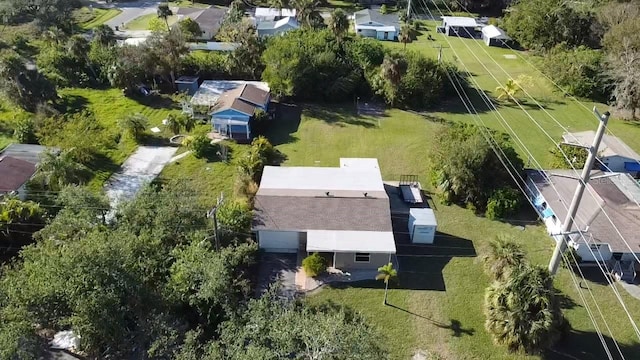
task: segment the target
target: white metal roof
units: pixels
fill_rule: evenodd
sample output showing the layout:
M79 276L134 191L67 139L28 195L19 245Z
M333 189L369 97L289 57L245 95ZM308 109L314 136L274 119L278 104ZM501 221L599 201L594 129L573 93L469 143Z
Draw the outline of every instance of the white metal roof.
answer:
M324 230L309 230L307 233L307 252L354 252L377 253L396 253L394 238L392 232L367 231L346 231Z
M636 160L640 160L640 155L631 148L619 138L611 135L605 134L601 142L598 152L599 155L604 157L615 156L621 156ZM567 133L563 134L563 141L567 143L581 146L590 147L595 137L595 131L584 131L582 132Z
M348 196L337 192L353 192L355 196L362 197L364 192L380 197L386 197L378 163L376 159L340 158L341 167L295 167L265 166L261 180L259 193L275 195L273 191L267 190L280 190L281 195L293 195L297 193L303 196L304 191L316 191L318 195L324 196L324 192L329 192L335 196Z
M281 9L271 8L257 7L255 11L255 17L276 17L280 16L287 17L296 17L296 9Z
M367 30L374 30L378 32L392 32L397 31L397 28L393 26L382 26L362 25L356 24L356 29Z
M470 27L474 27L479 26L474 18L465 17L451 16L442 16L442 19L445 25L451 26Z
M436 226L437 222L434 211L429 208L410 208L410 216L415 219L414 225L427 225Z
M499 39L510 40L511 38L501 29L493 25L489 25L482 28L482 32L486 37L491 38L495 38Z
M225 92L236 88L245 84L253 85L262 90L266 91L270 91L268 84L266 82L235 80L205 80L191 99L191 104L193 105L214 106L220 95Z

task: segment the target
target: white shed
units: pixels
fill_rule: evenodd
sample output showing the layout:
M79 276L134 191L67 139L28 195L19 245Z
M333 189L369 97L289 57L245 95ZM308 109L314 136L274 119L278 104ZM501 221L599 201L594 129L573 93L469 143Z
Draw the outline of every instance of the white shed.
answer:
M412 243L433 244L437 226L436 218L433 210L429 208L411 208L409 214L409 222L408 229Z

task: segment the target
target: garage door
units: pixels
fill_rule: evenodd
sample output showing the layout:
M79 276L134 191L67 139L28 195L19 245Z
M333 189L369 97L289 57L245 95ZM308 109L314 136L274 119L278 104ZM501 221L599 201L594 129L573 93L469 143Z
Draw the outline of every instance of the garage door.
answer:
M260 248L267 252L294 253L298 251L300 235L300 232L284 231L260 231L258 236Z

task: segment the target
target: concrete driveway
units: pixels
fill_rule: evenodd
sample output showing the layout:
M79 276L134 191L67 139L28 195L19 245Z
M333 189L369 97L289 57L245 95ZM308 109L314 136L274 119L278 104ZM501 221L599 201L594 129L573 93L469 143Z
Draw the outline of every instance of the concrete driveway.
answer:
M111 207L115 208L119 202L123 200L132 199L143 186L154 180L164 167L171 159L177 150L177 147L163 147L141 146L123 163L120 171L112 175L105 186L105 192L110 201Z
M271 253L263 253L260 257L259 271L256 290L257 295L261 295L268 290L271 285L275 283L280 284L279 293L280 295L287 298L294 298L298 292L298 289L295 282L297 254Z

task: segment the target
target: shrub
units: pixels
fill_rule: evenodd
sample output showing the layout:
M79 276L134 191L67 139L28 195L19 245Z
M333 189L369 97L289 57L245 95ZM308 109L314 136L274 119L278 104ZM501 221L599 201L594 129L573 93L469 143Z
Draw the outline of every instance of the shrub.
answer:
M118 121L118 125L122 131L126 132L130 137L137 141L140 141L144 132L148 126L149 123L147 118L143 115L139 113L131 115L128 115Z
M380 13L383 14L387 14L389 11L386 5L387 4L382 4L380 8Z
M37 142L35 131L35 127L33 121L29 118L22 118L17 121L15 125L14 132L14 136L19 143L28 144L36 144Z
M326 270L326 262L324 258L317 253L313 253L307 257L302 261L302 266L305 272L308 276L315 277L322 273Z
M553 48L544 58L542 65L544 72L548 75L567 92L572 95L598 100L606 100L607 86L607 81L606 76L603 70L604 62L603 51L590 49L584 46L573 49L568 49L565 45L560 45Z
M183 145L193 152L194 156L197 158L201 158L205 156L211 147L211 141L204 133L199 135L189 136L183 141Z
M491 220L504 218L507 216L511 215L517 211L521 205L522 196L517 190L510 188L504 188L496 191L492 194L488 201L485 216Z

